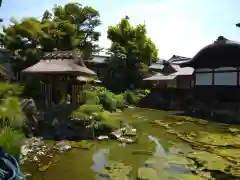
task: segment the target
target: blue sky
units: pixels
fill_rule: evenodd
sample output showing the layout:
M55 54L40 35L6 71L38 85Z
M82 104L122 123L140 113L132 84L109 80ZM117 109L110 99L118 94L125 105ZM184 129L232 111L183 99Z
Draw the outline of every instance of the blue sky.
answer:
M159 50L159 56L162 58L168 58L174 54L191 57L195 55L201 48L208 44L213 42L218 36L222 35L230 39L240 41L240 28L235 27L236 23L240 22L240 13L239 9L240 5L240 0L83 0L79 1L59 0L4 0L0 12L0 17L4 18L4 23L8 23L12 16L19 19L28 16L41 17L41 16L45 9L51 10L54 4L64 4L70 2L78 2L84 5L89 5L99 10L101 16L102 24L98 29L102 34L99 45L106 48L110 46L110 42L108 41L106 32L109 25L113 25L118 23L122 17L129 16L132 24L146 23L148 34L157 46Z

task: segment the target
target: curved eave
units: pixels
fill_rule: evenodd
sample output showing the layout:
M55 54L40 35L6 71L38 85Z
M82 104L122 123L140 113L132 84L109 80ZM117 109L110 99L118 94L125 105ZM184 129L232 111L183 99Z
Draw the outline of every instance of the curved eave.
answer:
M214 43L207 46L203 48L192 58L190 60L183 63L180 65L186 66L190 66L196 68L209 68L213 67L214 68L226 66L240 66L240 43L232 41L227 41L223 43Z

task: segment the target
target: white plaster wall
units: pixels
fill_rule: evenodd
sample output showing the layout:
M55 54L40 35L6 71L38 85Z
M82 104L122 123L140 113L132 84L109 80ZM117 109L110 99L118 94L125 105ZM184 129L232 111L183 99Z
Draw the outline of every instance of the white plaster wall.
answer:
M212 73L197 73L195 74L196 78L196 85L212 85Z
M214 85L222 85L233 86L237 85L237 72L224 72L222 73L214 73Z

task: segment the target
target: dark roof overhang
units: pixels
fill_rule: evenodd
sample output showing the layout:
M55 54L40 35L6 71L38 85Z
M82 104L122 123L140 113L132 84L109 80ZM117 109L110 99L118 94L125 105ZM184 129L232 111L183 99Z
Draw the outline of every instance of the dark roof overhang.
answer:
M196 68L209 68L228 67L236 67L236 66L240 67L240 43L235 41L231 41L223 37L219 37L215 42L203 48L192 58L188 61L182 64L184 66L188 66Z

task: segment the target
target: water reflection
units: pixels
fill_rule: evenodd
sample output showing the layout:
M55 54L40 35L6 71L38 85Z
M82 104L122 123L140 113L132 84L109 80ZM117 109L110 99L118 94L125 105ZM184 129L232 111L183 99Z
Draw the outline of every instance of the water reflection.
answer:
M154 155L162 154L166 154L165 150L161 144L160 145L159 139L156 138L152 136L148 136L149 140L155 143L156 144L155 151Z
M155 143L156 144L154 156L149 159L150 161L151 159L156 162L155 165L155 167L152 166L154 165L150 163L150 164L146 162L145 165L146 168L153 168L159 172L162 171L167 171L184 174L184 173L188 173L192 174L190 169L188 169L181 165L176 164L172 164L168 162L169 161L156 157L159 155L166 155L170 154L181 155L177 153L174 153L166 152L164 148L161 144L158 138L152 136L148 136L149 140ZM161 163L157 163L157 161L162 161ZM163 165L167 163L169 165L165 166Z
M100 149L98 152L94 153L92 157L93 163L92 167L91 168L93 171L99 173L103 168L104 170L104 168L107 163L107 156L109 153L109 149Z

